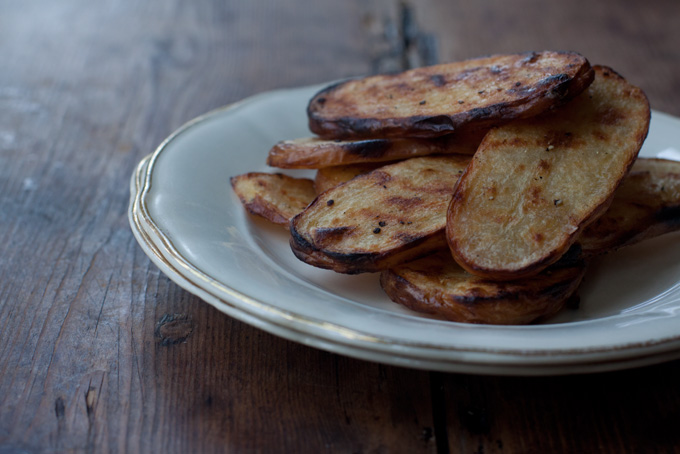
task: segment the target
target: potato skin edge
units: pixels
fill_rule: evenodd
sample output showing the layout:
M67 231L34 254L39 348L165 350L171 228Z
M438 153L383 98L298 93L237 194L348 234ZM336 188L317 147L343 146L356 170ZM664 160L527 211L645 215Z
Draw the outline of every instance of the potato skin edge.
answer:
M289 228L291 235L289 242L293 254L300 260L310 265L344 274L358 274L372 272L378 272L404 262L421 258L446 247L446 240L442 230L428 236L424 236L399 248L390 250L384 253L336 253L316 248L297 231L295 225L295 218L292 219Z

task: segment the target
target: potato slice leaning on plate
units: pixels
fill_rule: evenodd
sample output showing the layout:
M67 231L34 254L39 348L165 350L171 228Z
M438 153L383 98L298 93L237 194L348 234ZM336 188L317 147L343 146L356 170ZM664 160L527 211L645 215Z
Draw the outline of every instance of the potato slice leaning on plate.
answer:
M582 230L608 208L616 189L631 167L648 132L650 113L649 103L642 90L630 84L608 67L595 67L595 81L583 94L551 113L494 128L487 134L457 186L447 214L447 239L455 260L470 273L489 278L503 280L516 279L537 274L559 258L577 239Z
M291 248L299 259L314 266L350 274L378 271L446 247L444 232L446 209L450 199L453 187L469 161L469 156L451 155L414 158L394 164L381 167L320 194L304 211L291 220Z
M310 130L322 137L330 139L402 137L434 137L464 130L478 130L515 119L533 116L573 98L585 89L593 81L593 72L587 59L575 52L560 52L544 51L519 54L499 55L414 69L394 75L378 75L341 82L323 89L311 99L307 109Z
M499 282L472 275L457 265L447 250L382 272L380 278L380 284L390 299L415 311L430 314L451 321L469 323L508 325L528 324L542 318L548 317L558 312L578 288L586 269L586 264L582 261L554 265L535 276L508 282Z
M590 257L667 233L680 230L680 162L653 158L638 158L630 172L617 189L612 203L605 213L585 229L578 240L582 257Z

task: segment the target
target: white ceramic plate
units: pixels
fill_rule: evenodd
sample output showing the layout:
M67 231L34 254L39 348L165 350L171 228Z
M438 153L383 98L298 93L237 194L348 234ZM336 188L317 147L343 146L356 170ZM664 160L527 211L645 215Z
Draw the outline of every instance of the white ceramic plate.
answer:
M155 152L140 163L132 180L129 216L133 232L145 252L171 279L226 314L285 338L333 352L389 364L435 370L490 374L541 375L603 371L650 364L680 357L680 236L674 233L609 255L593 264L580 291L581 305L578 310L567 309L546 324L510 327L468 325L436 320L410 311L390 301L380 290L377 274L348 276L313 268L297 260L289 250L286 231L247 215L229 186L229 177L250 171L277 171L264 165L268 149L278 140L308 136L305 111L306 103L319 86L266 93L207 114L188 123L163 142ZM640 155L669 157L680 150L680 119L653 111L651 131ZM305 172L288 172L299 177Z

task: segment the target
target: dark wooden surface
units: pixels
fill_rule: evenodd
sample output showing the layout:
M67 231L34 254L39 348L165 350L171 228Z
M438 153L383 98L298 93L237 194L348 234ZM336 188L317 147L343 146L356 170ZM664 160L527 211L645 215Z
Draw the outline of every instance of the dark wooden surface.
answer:
M675 0L641 2L611 0L562 2L485 0L476 2L423 0L404 10L397 1L332 1L107 0L95 2L80 0L0 0L0 385L0 454L62 452L453 452L475 453L558 452L653 453L680 452L680 362L604 374L543 378L491 377L418 371L350 359L279 339L221 314L162 275L136 245L127 223L128 181L136 163L182 123L206 111L264 90L310 84L347 76L492 53L540 49L574 49L595 63L609 64L647 92L653 108L680 116L680 3Z

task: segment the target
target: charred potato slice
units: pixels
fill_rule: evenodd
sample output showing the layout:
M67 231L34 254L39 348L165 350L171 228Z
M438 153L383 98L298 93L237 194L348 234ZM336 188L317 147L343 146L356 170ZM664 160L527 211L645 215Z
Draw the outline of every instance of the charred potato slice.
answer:
M607 212L586 228L578 241L578 247L572 249L555 264L533 277L510 281L493 281L468 273L458 266L447 251L383 271L381 275L381 284L392 300L416 311L431 314L444 319L460 322L495 324L523 324L547 317L558 311L573 294L584 272L583 259L618 249L652 237L680 229L680 162L659 159L641 158L634 163L631 171L618 188L613 201Z
M593 81L593 73L588 61L578 53L545 51L521 54L501 55L415 69L394 75L380 75L346 81L327 87L312 98L307 109L310 130L320 136L330 139L385 137L435 137L461 130L483 129L509 120L533 116L572 98L584 90Z
M313 200L316 195L313 181L309 179L295 178L281 174L273 174L257 172L252 172L232 177L230 181L233 189L244 207L252 214L260 216L274 223L288 227L290 220L294 216L299 213Z
M634 164L630 172L616 191L612 204L604 214L586 228L578 241L584 257L596 255L680 229L680 162L660 159L640 158Z
M432 139L402 138L378 138L350 141L328 140L316 138L302 138L278 142L268 153L267 164L273 167L284 168L305 168L318 169L326 167L350 164L393 161L414 157L438 154L473 154L476 150L483 137L485 131L475 131L470 133L450 135Z
M415 311L430 314L451 321L469 323L506 325L527 324L554 314L560 310L577 289L586 269L585 264L580 261L562 266L555 265L535 276L508 282L493 281L470 274L457 265L449 253L446 251L383 271L380 277L381 286L392 300Z
M453 155L444 157L420 157L381 167L320 194L306 209L291 221L291 248L297 257L308 264L348 274L377 271L446 247L444 232L446 209L454 186L470 157Z
M650 112L648 101L642 90L630 84L608 67L595 67L595 81L582 95L550 114L519 121L493 129L486 135L456 189L447 216L447 239L455 260L470 273L493 279L505 280L522 278L537 274L559 258L576 240L585 227L605 211L611 202L615 190L634 162L648 131Z

